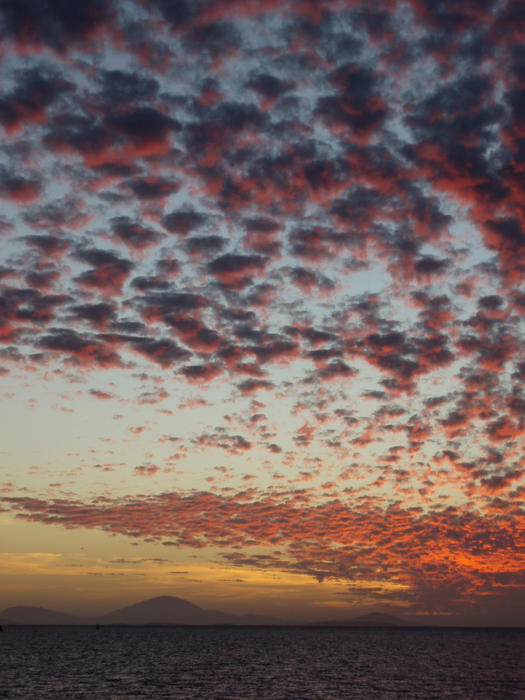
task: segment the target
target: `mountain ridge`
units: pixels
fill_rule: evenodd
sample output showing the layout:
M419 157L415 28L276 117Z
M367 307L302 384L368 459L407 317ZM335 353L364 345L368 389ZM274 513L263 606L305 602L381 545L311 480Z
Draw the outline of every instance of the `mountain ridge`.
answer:
M184 599L173 596L159 596L116 609L101 615L80 616L35 606L13 606L0 611L1 624L6 625L275 625L284 624L282 620L268 616L252 614L238 615L215 610L206 610Z
M0 613L0 624L30 624L43 625L52 624L78 624L78 620L83 619L78 616L60 612L37 606L15 606L4 609Z
M60 612L37 606L13 606L0 611L1 625L153 625L157 626L168 625L224 625L241 626L245 625L260 626L302 626L317 627L321 626L376 627L402 627L408 624L404 619L383 613L373 613L343 620L292 622L268 616L248 613L240 615L214 610L206 610L187 600L173 596L157 596L99 615L81 616Z

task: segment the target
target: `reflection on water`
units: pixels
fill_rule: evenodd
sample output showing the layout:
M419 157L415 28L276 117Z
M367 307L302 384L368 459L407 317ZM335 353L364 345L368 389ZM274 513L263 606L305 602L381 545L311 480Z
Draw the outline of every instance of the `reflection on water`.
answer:
M525 630L391 629L229 628L78 627L5 627L0 637L0 698L126 698L273 699L334 699L345 698L426 699L460 698L500 700L525 698Z

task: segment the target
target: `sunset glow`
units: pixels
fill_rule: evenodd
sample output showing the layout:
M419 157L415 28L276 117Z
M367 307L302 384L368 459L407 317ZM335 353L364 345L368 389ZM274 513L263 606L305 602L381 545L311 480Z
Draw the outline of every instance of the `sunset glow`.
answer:
M1 59L0 264L0 508L1 556L0 605L40 605L71 612L104 611L156 595L174 595L220 611L265 613L293 620L339 619L378 610L430 621L525 625L525 393L525 201L523 193L525 140L525 10L519 0L381 0L373 4L358 0L176 0L87 0L77 3L7 0L0 4Z

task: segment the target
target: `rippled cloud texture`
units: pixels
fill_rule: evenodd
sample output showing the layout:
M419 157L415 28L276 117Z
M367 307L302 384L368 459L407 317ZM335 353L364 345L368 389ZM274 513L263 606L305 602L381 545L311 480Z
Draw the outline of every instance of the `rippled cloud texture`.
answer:
M74 529L79 541L94 529L126 539L153 562L157 546L191 573L191 560L267 576L304 574L319 588L337 582L340 604L396 607L411 614L499 611L509 616L524 587L525 405L524 292L525 9L518 0L393 0L369 4L358 0L126 1L5 0L0 7L2 65L0 178L1 218L0 370L3 384L2 513L13 533L28 523Z

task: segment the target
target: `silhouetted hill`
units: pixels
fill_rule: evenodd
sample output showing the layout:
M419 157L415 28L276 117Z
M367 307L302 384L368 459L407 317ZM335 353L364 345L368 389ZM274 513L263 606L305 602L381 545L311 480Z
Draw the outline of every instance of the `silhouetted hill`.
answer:
M407 623L401 618L391 615L383 613L372 613L369 614L345 620L328 620L314 623L315 626L337 626L360 627L399 627L406 626Z
M7 625L11 624L26 625L68 625L81 623L82 619L72 615L55 611L40 607L28 606L15 606L4 610L0 613L1 623Z
M162 596L143 601L114 611L98 618L99 622L103 624L130 624L134 625L149 624L217 624L230 623L233 616L215 611L207 611L188 601L180 598L168 596Z
M12 607L0 612L0 617L5 620L2 624L9 625L75 625L79 624L122 625L263 625L282 624L282 621L273 618L257 615L235 615L213 610L205 610L186 600L171 596L162 596L139 602L102 615L89 617L79 617L42 608L27 606Z
M270 617L252 614L236 615L214 610L206 610L184 599L172 596L161 596L139 602L98 616L82 617L54 611L40 607L26 606L16 606L0 611L0 624L5 625L110 625L287 625L285 621ZM401 627L407 624L403 619L388 614L372 613L346 620L331 620L309 623L309 626L389 627Z

